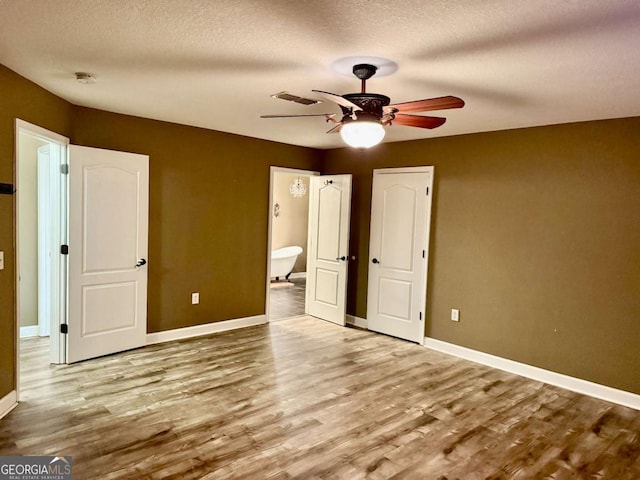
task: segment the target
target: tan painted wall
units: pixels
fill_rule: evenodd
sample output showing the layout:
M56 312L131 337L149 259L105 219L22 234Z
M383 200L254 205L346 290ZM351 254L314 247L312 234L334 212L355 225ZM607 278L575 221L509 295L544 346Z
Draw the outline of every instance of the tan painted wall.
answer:
M342 149L321 152L178 125L74 107L0 65L0 182L13 183L14 117L18 117L67 136L78 144L150 154L149 332L263 313L265 292L269 165L354 174L350 253L359 259L350 263L348 311L366 318L368 236L372 169L396 166L436 165L426 334L435 338L640 394L639 375L640 303L640 118L593 122L387 144L366 152ZM0 398L15 388L15 279L13 195L0 195L0 250L5 251L5 270L0 271L0 334L5 348L0 349ZM461 309L461 323L449 322L449 308ZM190 291L201 291L201 304L194 308L189 301Z
M20 326L32 326L38 324L38 214L37 201L38 197L37 180L37 168L38 148L47 143L31 136L22 134L19 139L20 148L19 171L19 215L20 219L19 226L20 286Z
M71 105L1 65L0 66L0 131L0 182L13 184L15 179L14 164L14 152L15 148L14 125L16 117L59 133L68 137L71 129ZM0 250L5 252L5 269L0 271L0 337L3 346L0 350L0 398L15 389L16 371L15 359L16 319L15 272L14 231L14 195L0 195Z
M306 257L309 207L309 180L308 176L279 172L275 172L274 177L273 200L274 206L277 202L280 206L278 218L272 217L272 250L288 246L299 246L303 248L303 252L297 259L293 272L306 272ZM307 193L302 198L296 198L291 195L289 187L298 176L307 187Z
M366 318L368 251L372 169L399 166L435 165L435 172L426 331L428 336L517 361L640 394L640 200L640 117L507 131L388 144L366 152L340 149L327 152L323 173L353 172L354 176L351 253L359 258L350 264L348 312ZM460 308L460 323L449 321L451 308Z
M74 111L73 142L77 144L146 154L150 156L149 258L148 331L155 332L235 318L264 314L268 230L270 165L317 171L320 152L313 150L201 129L78 107ZM200 305L190 305L191 292L200 292Z

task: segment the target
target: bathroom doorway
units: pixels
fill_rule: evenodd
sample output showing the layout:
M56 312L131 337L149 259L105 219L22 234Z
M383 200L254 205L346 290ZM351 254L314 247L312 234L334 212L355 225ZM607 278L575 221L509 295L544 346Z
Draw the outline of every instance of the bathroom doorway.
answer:
M320 174L318 172L271 166L269 227L266 308L267 321L279 320L306 314L306 263L309 210L309 176Z

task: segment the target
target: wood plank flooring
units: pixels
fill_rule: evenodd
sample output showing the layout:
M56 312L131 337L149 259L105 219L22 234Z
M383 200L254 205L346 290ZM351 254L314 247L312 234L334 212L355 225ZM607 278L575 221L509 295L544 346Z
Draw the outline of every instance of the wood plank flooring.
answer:
M271 321L298 316L304 315L305 311L306 278L292 278L288 281L282 279L279 281L272 281L270 284L270 291L269 300L270 306L269 317Z
M38 339L22 343L22 404L0 422L0 455L72 455L75 479L435 479L439 480L512 479L640 479L640 412L435 352L414 344L360 330L340 327L307 316L194 339L161 344L68 366L50 366Z

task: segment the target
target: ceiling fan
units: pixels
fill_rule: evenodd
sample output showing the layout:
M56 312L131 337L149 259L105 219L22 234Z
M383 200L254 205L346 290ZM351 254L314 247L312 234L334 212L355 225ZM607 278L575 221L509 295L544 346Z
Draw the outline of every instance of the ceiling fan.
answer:
M396 124L415 127L432 129L440 126L446 122L446 118L412 114L415 113L456 108L462 108L465 104L463 100L454 96L447 96L401 103L390 105L390 98L384 95L366 92L366 81L376 73L378 67L368 64L358 64L353 67L353 74L361 80L361 92L339 95L318 90L312 91L339 105L342 111L342 118L338 121L335 113L291 115L262 115L261 118L325 117L327 122L337 124L326 133L340 133L343 139L348 145L359 148L368 148L377 144L384 138L385 132L384 127ZM283 92L273 96L305 104L318 103L308 99L306 103L295 99L307 100Z

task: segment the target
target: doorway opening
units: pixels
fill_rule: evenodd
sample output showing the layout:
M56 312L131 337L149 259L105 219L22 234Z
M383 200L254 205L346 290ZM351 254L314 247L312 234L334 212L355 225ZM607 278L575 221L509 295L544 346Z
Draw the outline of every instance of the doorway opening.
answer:
M69 139L16 118L15 130L16 248L16 317L18 337L17 342L17 366L20 373L20 343L33 338L29 345L38 350L48 350L43 356L41 351L38 358L48 358L48 363L65 363L65 343L58 327L66 315L66 261L60 250L67 238L66 223L66 175L62 175L62 167L66 162Z
M269 321L304 315L307 311L306 306L306 268L309 214L309 177L319 174L317 172L279 167L271 167L269 227L266 308L267 317Z

